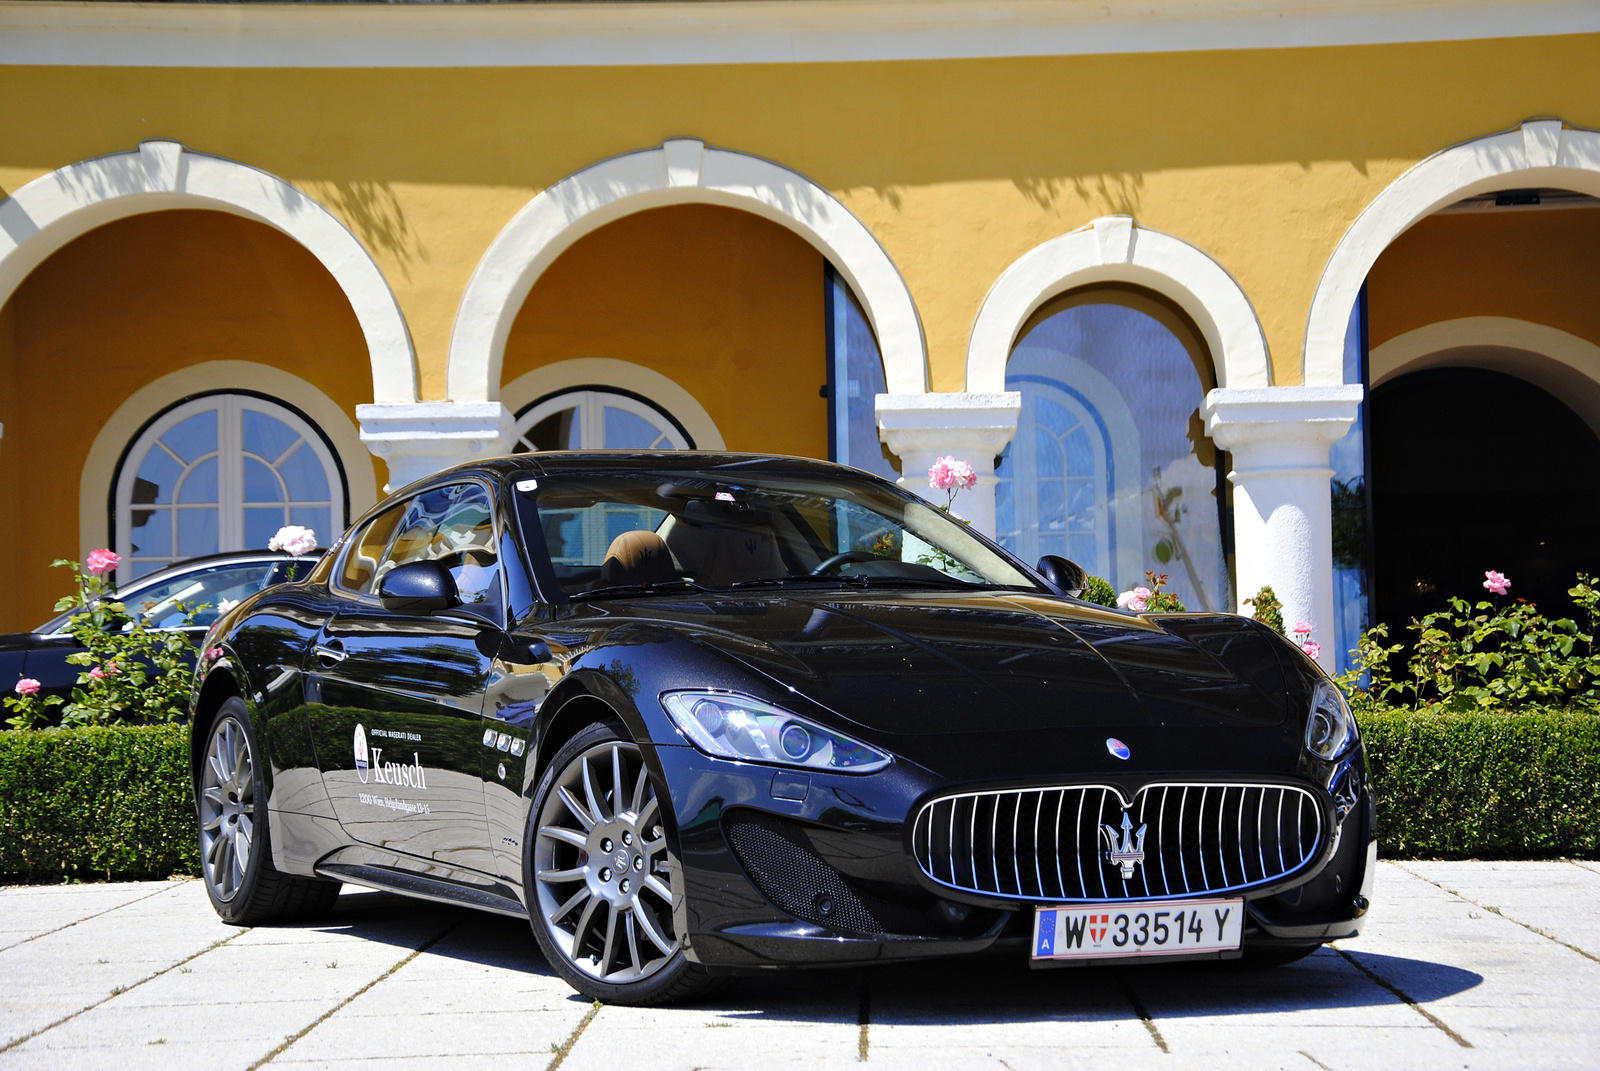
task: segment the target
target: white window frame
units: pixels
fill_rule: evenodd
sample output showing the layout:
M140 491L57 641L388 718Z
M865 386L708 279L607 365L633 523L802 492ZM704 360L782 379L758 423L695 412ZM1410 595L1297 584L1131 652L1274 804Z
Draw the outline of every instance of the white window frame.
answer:
M251 506L279 507L286 505L328 508L331 525L342 525L346 488L342 473L320 431L296 411L257 396L225 392L203 395L165 410L142 431L125 454L115 489L114 520L117 552L122 562L118 570L119 585L131 578L132 557L131 524L134 506L130 498L139 469L151 449L162 449L157 440L180 422L207 411L218 411L218 449L188 464L173 491L173 502L161 507L172 511L172 533L176 540L179 484L207 458L218 457L218 552L250 550L244 544L244 510ZM255 411L288 425L312 450L322 466L331 497L327 500L301 501L287 498L282 502L246 502L243 497L245 452L242 443L242 419L245 411ZM250 454L271 468L299 446L298 441L276 458L269 459ZM316 533L324 545L332 541L339 533L333 531ZM174 556L166 564L185 560Z
M531 452L536 447L525 437L538 423L556 413L573 408L580 410L580 443L577 449L588 450L604 449L604 409L608 407L625 411L644 419L661 433L655 444L646 449L691 449L689 441L664 410L631 395L598 388L583 388L561 392L546 398L523 413L516 421L517 441Z

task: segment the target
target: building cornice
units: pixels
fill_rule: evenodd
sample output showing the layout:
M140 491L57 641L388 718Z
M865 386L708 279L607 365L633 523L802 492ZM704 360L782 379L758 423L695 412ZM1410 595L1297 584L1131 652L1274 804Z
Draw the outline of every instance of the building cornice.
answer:
M888 0L664 0L649 2L419 4L24 2L0 0L0 64L180 67L509 67L851 62L1336 46L1600 33L1600 5L1588 0Z

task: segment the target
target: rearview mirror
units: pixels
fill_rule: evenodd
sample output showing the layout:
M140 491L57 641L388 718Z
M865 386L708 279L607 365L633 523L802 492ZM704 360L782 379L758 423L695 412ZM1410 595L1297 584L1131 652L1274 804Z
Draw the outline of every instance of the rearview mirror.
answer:
M379 584L379 598L384 608L395 613L411 615L427 615L459 605L461 600L453 577L445 565L437 561L428 560L412 562L396 567L385 575Z
M1076 563L1063 557L1054 555L1045 555L1038 561L1037 570L1050 586L1062 594L1075 598L1080 596L1087 584L1088 577L1086 571Z

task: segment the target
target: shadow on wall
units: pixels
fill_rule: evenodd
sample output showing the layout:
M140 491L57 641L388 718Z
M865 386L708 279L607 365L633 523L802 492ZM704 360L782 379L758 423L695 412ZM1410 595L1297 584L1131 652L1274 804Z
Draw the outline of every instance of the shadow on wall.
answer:
M397 260L401 271L407 280L411 279L411 264L428 264L429 255L407 217L390 183L367 180L347 179L335 181L318 181L305 184L306 192L353 228L363 244L373 251L388 254Z

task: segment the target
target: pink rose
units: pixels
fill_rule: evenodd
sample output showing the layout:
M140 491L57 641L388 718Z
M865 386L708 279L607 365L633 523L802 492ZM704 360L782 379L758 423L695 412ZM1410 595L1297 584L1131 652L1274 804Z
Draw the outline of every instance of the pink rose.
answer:
M1317 660L1320 656L1320 644L1314 641L1307 640L1301 643L1300 646L1304 653L1313 660Z
M1506 595L1511 583L1505 575L1493 570L1485 571L1485 580L1482 586L1495 595Z
M219 646L210 648L207 652L207 656L208 660L215 661L219 659L224 655L224 650Z
M1311 623L1302 621L1296 623L1290 631L1293 635L1300 636L1309 636L1313 631L1313 627Z
M946 491L969 490L975 486L977 479L975 471L969 463L958 460L950 456L937 458L935 464L929 468L929 481L932 488Z
M91 573L98 576L115 569L120 565L120 559L117 554L106 548L94 549L87 555L85 563Z
M20 696L31 696L37 693L40 689L41 685L38 680L30 678L22 678L17 681L14 687L15 693Z
M104 680L108 675L100 666L95 666L88 674L91 679L98 680Z
M1150 599L1153 593L1149 587L1138 586L1131 590L1120 594L1117 600L1117 605L1121 608L1142 612L1146 610Z
M268 543L268 550L282 552L296 556L306 555L317 547L317 539L314 530L300 526L291 525L280 528Z

